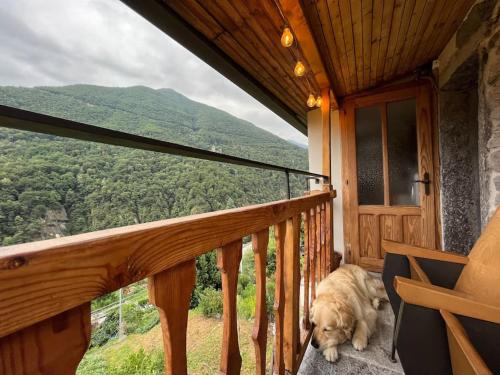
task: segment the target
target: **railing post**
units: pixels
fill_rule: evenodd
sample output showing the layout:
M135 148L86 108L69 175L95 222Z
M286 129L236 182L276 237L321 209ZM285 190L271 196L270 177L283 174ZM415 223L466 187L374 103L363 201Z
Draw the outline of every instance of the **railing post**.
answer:
M275 283L275 300L274 304L275 322L275 351L274 372L279 375L283 375L285 370L284 353L284 305L285 301L284 280L284 260L285 246L286 226L286 222L282 222L274 226L276 247L276 260Z
M336 196L336 191L332 187L332 185L326 184L323 187L323 191L330 192L330 198L326 201L325 206L325 219L326 223L325 230L325 240L327 259L326 266L327 264L327 274L333 271L333 266L335 257L334 254L334 249L333 226L333 200Z
M318 284L322 279L322 267L321 269L322 261L322 257L321 244L322 240L321 231L321 205L319 205L314 208L315 213L316 229L316 250L315 248L316 254L316 277Z
M321 203L320 206L320 211L321 233L321 267L321 279L324 279L326 276L327 263L326 234L325 210L325 203Z
M309 329L310 325L309 319L310 291L310 259L309 261L310 253L309 249L310 243L310 210L306 210L304 213L304 221L303 219L304 227L304 252L303 275L304 290L303 307L303 320L302 325L305 330Z
M89 345L91 328L90 317L90 303L86 303L16 332L0 339L0 373L12 375L31 374L75 374L77 368Z
M316 268L317 261L316 260L316 212L315 208L309 209L310 215L310 245L309 249L310 255L310 270L311 288L311 292L312 300L316 299L316 285L317 281L316 277L317 273Z
M195 284L195 259L185 262L157 274L149 278L148 289L150 302L159 309L163 338L165 357L165 373L168 375L187 375L186 339L189 307L192 291Z
M220 374L231 375L240 373L242 361L239 349L237 326L237 312L236 307L238 272L240 263L242 256L242 242L241 239L217 249L217 265L221 273L223 296L223 338L220 368Z
M293 374L297 372L297 354L300 348L299 322L300 264L299 244L300 234L300 221L299 216L294 216L286 221L286 231L284 249L284 282L285 296L284 319L284 358L286 370Z
M266 350L268 323L266 303L266 269L267 253L269 237L269 228L252 235L252 246L254 254L256 279L256 306L254 324L252 336L254 343L256 359L256 374L260 375L264 375L266 370Z

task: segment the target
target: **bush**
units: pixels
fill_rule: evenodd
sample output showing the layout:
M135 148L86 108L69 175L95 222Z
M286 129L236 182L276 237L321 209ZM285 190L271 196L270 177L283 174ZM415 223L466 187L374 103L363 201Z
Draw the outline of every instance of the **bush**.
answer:
M129 350L125 350L124 352L119 354L117 358L113 362L113 364L109 370L108 374L119 375L128 375L132 374L139 375L158 375L164 373L164 358L161 350L155 350L148 352L141 348L140 350L133 352Z
M152 328L159 323L159 314L157 310L154 306L147 304L123 304L123 317L125 324L125 334L140 333L144 333L148 331Z
M222 315L223 309L223 302L222 295L221 291L214 289L210 287L203 290L200 294L199 304L198 306L204 316L209 317L218 317L218 318Z
M117 337L118 333L119 317L118 312L119 311L115 310L108 315L100 326L92 332L90 347L102 346L106 343L112 338Z
M251 319L255 317L256 297L256 288L254 284L250 284L243 290L242 290L238 299L237 304L238 317L247 319Z
M215 251L211 251L196 258L196 286L191 299L190 308L194 308L197 307L200 301L201 295L206 288L214 288L220 290L221 288L221 279L220 272L217 267L217 257Z

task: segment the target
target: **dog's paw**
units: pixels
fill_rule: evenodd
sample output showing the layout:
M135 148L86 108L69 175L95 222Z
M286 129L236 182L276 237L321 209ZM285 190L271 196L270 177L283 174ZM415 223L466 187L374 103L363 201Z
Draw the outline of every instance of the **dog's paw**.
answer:
M362 351L367 347L368 341L366 337L367 336L356 336L356 334L352 341L352 344L355 349L359 351Z
M333 362L337 361L338 357L338 352L336 347L331 347L324 350L323 353L324 356L327 361Z
M377 310L379 309L380 303L380 299L378 298L374 298L372 301L372 306Z

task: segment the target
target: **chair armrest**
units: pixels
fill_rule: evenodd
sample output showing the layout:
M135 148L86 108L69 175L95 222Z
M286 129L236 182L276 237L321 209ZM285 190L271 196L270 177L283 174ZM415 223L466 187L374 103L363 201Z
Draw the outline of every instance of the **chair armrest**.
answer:
M474 297L464 293L444 288L418 281L402 277L396 276L394 280L394 287L397 293L405 303L421 306L437 310L446 310L452 313L495 323L500 324L500 306L493 305L474 299Z
M457 318L451 313L445 310L440 310L441 315L445 323L447 328L450 356L454 373L475 374L491 375L492 373L487 366L471 342L464 328Z
M468 257L451 252L447 252L439 250L435 250L404 244L398 242L383 240L382 245L383 250L387 253L390 253L402 255L408 255L419 258L423 258L454 263L466 264L468 261Z

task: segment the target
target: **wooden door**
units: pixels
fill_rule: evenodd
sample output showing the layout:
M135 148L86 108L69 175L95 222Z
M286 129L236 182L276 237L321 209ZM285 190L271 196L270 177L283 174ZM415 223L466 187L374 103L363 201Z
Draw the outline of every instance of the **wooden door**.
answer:
M384 256L380 241L386 239L435 249L435 228L432 145L431 128L432 115L431 110L431 88L426 83L416 83L370 95L345 99L342 131L345 223L347 259L351 262L371 270L378 271L382 269Z

